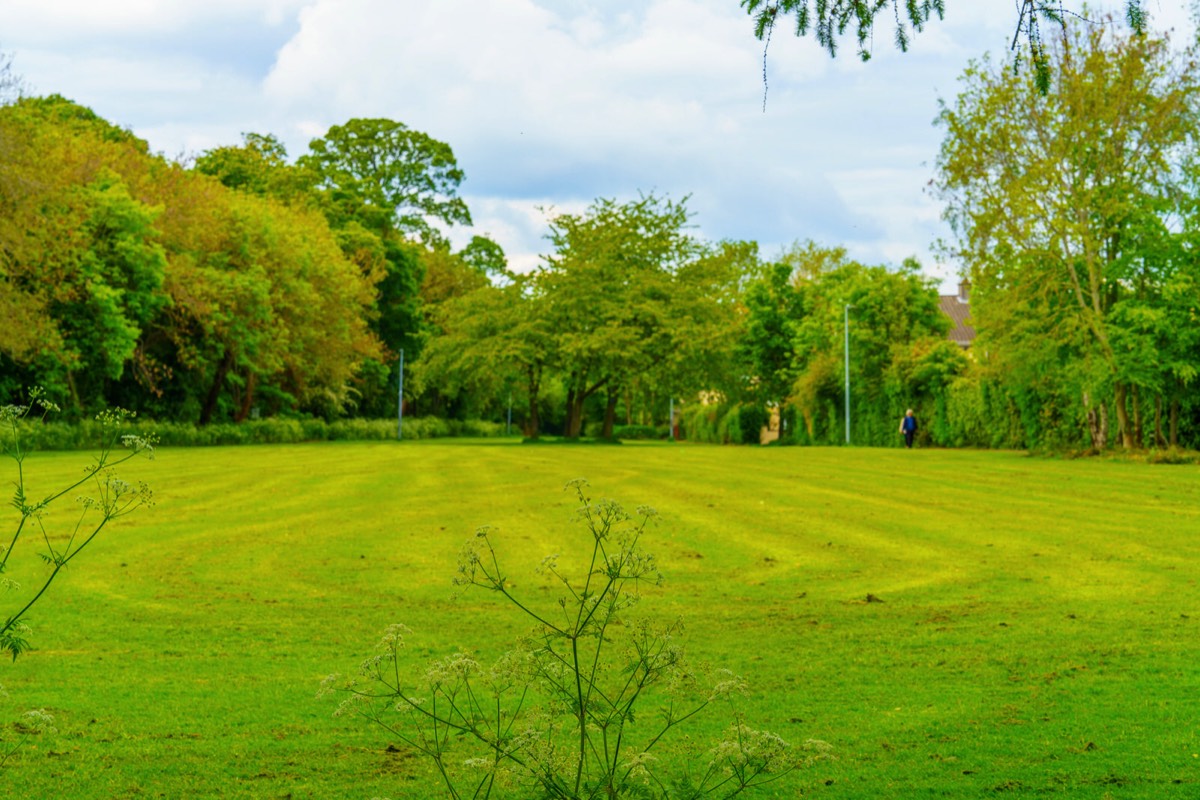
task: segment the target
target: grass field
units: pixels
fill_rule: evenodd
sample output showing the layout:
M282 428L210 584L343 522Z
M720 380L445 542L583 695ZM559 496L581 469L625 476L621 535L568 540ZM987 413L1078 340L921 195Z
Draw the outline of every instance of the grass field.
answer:
M421 761L397 751L382 733L331 713L336 702L314 697L323 675L354 670L389 622L414 627L417 652L435 656L474 646L493 652L517 630L483 594L460 595L451 583L460 546L480 524L494 525L518 586L536 595L544 582L531 568L577 535L565 481L586 476L595 495L656 507L662 519L645 543L658 557L667 583L646 601L647 612L685 617L689 653L743 674L753 687L742 706L751 722L798 742L812 737L832 744L834 755L759 796L833 798L1194 798L1200 795L1200 479L1196 468L1039 459L1003 452L711 447L652 443L617 446L534 446L503 442L436 441L166 450L124 472L153 483L158 505L110 532L69 569L33 618L35 651L1 668L3 720L40 706L56 714L58 735L34 737L4 769L2 795L15 798L440 798ZM80 454L44 454L30 460L34 492L81 468ZM35 570L27 551L16 569Z

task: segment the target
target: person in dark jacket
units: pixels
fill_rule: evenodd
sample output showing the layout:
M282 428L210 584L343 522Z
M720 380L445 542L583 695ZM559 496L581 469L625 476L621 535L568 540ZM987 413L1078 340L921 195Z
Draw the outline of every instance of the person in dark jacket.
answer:
M908 409L905 416L901 421L899 431L903 434L906 448L912 449L915 435L918 425L912 409Z

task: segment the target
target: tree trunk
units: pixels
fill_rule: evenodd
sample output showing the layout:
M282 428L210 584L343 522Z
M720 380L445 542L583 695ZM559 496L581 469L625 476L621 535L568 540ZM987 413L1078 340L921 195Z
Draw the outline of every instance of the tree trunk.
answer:
M1086 422L1093 449L1100 452L1105 446L1103 426L1101 418L1101 411L1093 406L1089 391L1085 391L1082 398L1086 412ZM1102 404L1099 409L1104 409Z
M235 417L235 422L240 423L246 420L249 416L253 406L254 394L256 386L256 377L255 373L251 372L246 379L245 389L242 397L239 409Z
M571 399L568 411L567 431L566 435L570 438L578 438L582 435L583 427L584 405L587 397L583 391L576 390L571 395Z
M1114 403L1118 421L1118 431L1121 438L1122 447L1126 449L1133 449L1134 443L1127 407L1127 387L1121 381L1114 384Z
M526 377L529 400L529 409L525 427L525 437L536 440L540 434L539 402L540 380L539 370L532 366L527 369Z
M1178 447L1179 402L1178 398L1173 398L1170 405L1169 422L1169 427L1170 447Z
M568 437L571 437L574 423L573 417L575 406L575 399L576 391L574 387L574 377L572 374L569 379L571 381L567 392L566 401L566 409L563 434Z
M1099 404L1100 428L1100 434L1101 448L1106 447L1109 434L1109 421L1107 405L1103 403Z
M233 366L234 358L232 351L227 347L221 361L218 365L211 385L202 408L198 424L202 426L209 424L215 412L220 393L228 373Z
M1154 418L1155 438L1155 447L1160 449L1167 447L1167 441L1164 435L1162 426L1163 416L1163 399L1161 395L1157 395L1155 399L1155 414Z
M1133 410L1133 433L1134 447L1139 449L1144 445L1143 426L1143 418L1138 387L1135 385L1130 389L1131 403Z
M68 387L73 407L78 414L82 417L82 405L73 371L68 370L66 373Z
M607 399L602 431L601 437L605 439L612 439L616 413L616 409L620 395L620 389L614 388L610 388L607 393Z

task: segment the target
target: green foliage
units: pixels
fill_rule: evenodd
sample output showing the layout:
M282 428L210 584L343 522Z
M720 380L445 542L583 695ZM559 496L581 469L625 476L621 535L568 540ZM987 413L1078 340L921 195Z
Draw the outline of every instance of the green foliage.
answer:
M545 318L553 336L554 367L563 375L568 392L567 436L579 436L583 429L585 403L601 391L608 396L607 424L611 426L616 403L622 393L638 382L649 381L671 391L681 389L679 376L700 372L687 367L717 356L732 329L731 293L738 281L736 253L716 258L686 232L689 215L685 203L650 195L625 203L599 199L583 214L562 214L552 220L550 239L556 251L536 277L536 290L545 307ZM709 387L692 385L692 391Z
M889 14L894 20L893 40L899 50L906 53L914 33L922 32L934 14L939 21L945 17L945 0L815 0L740 0L740 5L753 17L755 37L768 43L780 17L793 16L795 34L801 37L813 33L819 45L832 56L836 56L839 40L849 28L853 30L859 57L864 61L870 60L876 21L880 15ZM1017 18L1011 46L1015 54L1014 69L1021 63L1022 54L1032 62L1033 70L1030 80L1043 96L1049 92L1052 79L1051 59L1041 26L1048 24L1057 29L1064 29L1070 19L1079 18L1092 22L1079 15L1088 13L1084 5L1079 13L1066 9L1061 0L1024 0L1016 4ZM1139 35L1146 34L1149 15L1142 0L1125 0L1125 18L1132 31Z
M762 430L770 421L770 412L761 406L751 403L729 403L692 404L686 407L681 412L683 438L695 442L717 444L760 444Z
M853 28L860 58L869 61L876 17L890 9L894 14L895 23L894 42L900 50L907 51L911 39L910 26L913 32L921 32L933 14L942 19L945 13L944 0L823 0L816 0L815 4L810 0L741 0L741 5L755 19L755 36L768 40L780 16L795 15L795 35L804 36L814 32L817 42L832 55L836 55L839 37L849 28Z
M692 404L681 410L681 429L683 437L687 440L702 443L722 443L717 430L721 415L721 407L716 403L711 404Z
M611 440L664 440L669 438L670 432L668 425L649 425L626 424L612 426ZM602 439L604 431L603 422L597 422L589 423L585 430L585 435L593 439Z
M388 628L375 656L364 662L350 681L331 675L324 686L347 694L338 711L366 718L433 763L449 796L581 798L675 798L732 797L777 779L792 768L786 742L774 734L749 728L735 711L725 739L706 751L679 753L680 727L708 708L746 692L742 678L721 670L710 675L685 660L679 621L663 623L633 616L644 589L662 582L655 560L640 545L654 509L639 507L636 518L612 500L591 501L584 480L568 484L580 503L576 517L586 530L582 552L544 558L540 569L561 592L555 603L517 591L494 546L495 532L484 526L463 549L455 584L492 593L535 629L487 667L475 652L461 651L423 667L415 667L407 651L412 631L402 624ZM586 568L574 575L559 566L559 561L582 555Z
M669 425L616 425L613 430L613 435L616 439L631 440L669 439L670 435Z
M353 418L328 421L318 418L269 418L238 423L215 423L202 426L190 423L127 420L122 425L132 435L146 437L152 435L160 447L196 447L265 444L281 444L321 441L391 441L397 439L397 419L387 420ZM27 449L65 451L90 449L104 433L106 424L93 420L85 420L77 423L22 420L15 424ZM434 417L406 417L403 421L403 440L413 440L452 437L465 438L492 438L506 436L504 423L476 420L450 420Z
M0 131L21 145L4 150L5 171L22 189L5 197L7 213L0 218L0 247L5 255L0 284L0 309L11 322L0 335L2 385L9 397L27 380L45 385L48 397L64 403L71 417L83 419L105 406L119 404L147 415L208 421L246 418L260 404L270 413L297 410L336 416L349 405L360 362L381 352L367 325L378 275L346 256L298 171L284 164L282 148L269 137L247 137L247 147L211 154L199 163L228 184L149 154L144 142L100 119L90 110L59 97L25 99L0 109Z
M895 422L907 407L932 413L946 384L967 368L966 356L944 338L949 323L939 309L937 291L912 260L895 269L865 266L849 260L843 248L826 248L808 242L798 243L782 255L778 263L758 273L746 288L746 316L738 352L750 381L749 395L792 408L793 417L784 442L811 444L844 443L845 347L848 320L853 440L856 444L896 445ZM756 438L758 427L741 425L736 440Z
M953 105L944 106L938 122L947 130L939 159L937 184L956 238L950 252L964 263L972 282L971 310L987 369L1000 378L1020 412L1028 441L1058 447L1087 436L1093 448L1102 449L1109 443L1108 414L1114 417L1113 435L1125 448L1140 447L1145 440L1138 397L1149 395L1177 409L1191 371L1180 366L1196 359L1195 342L1181 322L1195 305L1195 277L1189 228L1196 183L1189 176L1188 157L1200 139L1200 73L1193 54L1174 52L1165 40L1120 33L1111 26L1069 25L1064 41L1049 49L1054 83L1045 98L1031 95L1028 76L985 62L972 65L962 78L962 90Z
M457 195L457 189L464 177L449 145L394 120L357 118L330 128L326 135L310 142L309 153L299 159L299 165L312 171L317 177L319 187L328 192L331 203L339 207L349 209L372 229L386 232L392 230L415 235L427 243L434 243L442 237L427 221L435 218L448 225L457 223L470 224L470 214L465 204Z
M738 420L741 435L738 441L743 444L759 444L761 440L761 430L768 425L771 416L765 407L753 404L742 404L737 408Z

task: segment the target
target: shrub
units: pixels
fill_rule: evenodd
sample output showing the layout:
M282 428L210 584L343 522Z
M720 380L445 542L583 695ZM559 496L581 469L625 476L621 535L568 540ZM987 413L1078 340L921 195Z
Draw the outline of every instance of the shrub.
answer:
M734 406L725 410L717 425L717 440L723 444L744 442L744 437L740 414L740 406Z
M159 445L175 447L297 443L306 441L395 440L397 435L397 420L346 419L329 422L319 419L268 418L237 423L218 423L202 426L186 423L125 421L126 429L135 434L155 433ZM87 449L101 436L101 426L91 419L75 423L55 422L33 419L23 419L16 422L23 440L30 449L65 451ZM498 437L506 435L504 424L481 421L460 421L427 417L403 419L403 436L404 440L454 436L481 437Z
M744 444L761 444L762 429L770 422L770 415L766 408L759 405L742 404L738 409L741 432L740 442Z
M614 427L614 438L628 440L645 440L666 439L670 438L670 428L666 425L657 426L649 425L619 425Z
M433 762L449 797L543 797L570 800L625 797L670 798L730 797L778 778L792 769L788 744L772 733L752 729L734 712L724 740L701 752L688 752L680 728L696 715L743 692L743 679L723 671L709 674L687 663L679 641L680 622L659 624L631 616L640 599L639 586L660 582L656 561L639 544L654 511L639 507L635 518L612 500L591 501L585 494L585 481L568 484L579 500L578 519L585 529L586 570L572 578L559 569L557 555L544 559L540 570L561 588L556 604L518 595L501 566L492 530L482 527L462 551L456 583L469 589L482 589L534 624L534 631L487 667L472 653L458 652L420 669L413 667L406 648L412 632L402 624L388 627L377 651L348 682L330 675L322 689L346 694L337 713L354 713L378 725Z
M14 493L10 506L16 513L11 532L0 549L0 582L13 600L14 613L8 614L0 626L0 654L9 654L14 660L29 649L27 615L34 606L45 600L47 591L58 577L111 523L152 502L152 494L144 482L135 486L116 477L115 468L140 455L153 458L154 439L127 432L126 424L132 415L124 411L102 412L95 420L75 426L53 426L51 441L62 447L76 448L83 433L96 433L100 449L93 463L84 470L83 476L44 496L35 498L29 494L26 459L32 449L24 434L33 427L30 418L42 420L58 407L42 398L40 390L32 390L29 405L0 407L0 450L14 465ZM40 710L26 713L17 729L21 734L14 743L0 740L0 766L4 765L30 734L52 730L53 717ZM37 556L47 569L23 587L9 577L15 564L13 556L31 547L40 547ZM53 515L49 513L74 500L81 509L73 514ZM54 518L69 517L61 530L52 530Z

